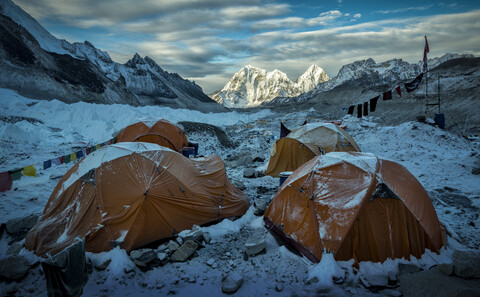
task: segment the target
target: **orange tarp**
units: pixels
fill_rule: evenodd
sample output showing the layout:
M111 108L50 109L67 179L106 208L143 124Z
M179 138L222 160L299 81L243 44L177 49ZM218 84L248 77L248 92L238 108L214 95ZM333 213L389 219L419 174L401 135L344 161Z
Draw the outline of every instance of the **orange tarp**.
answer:
M411 254L419 258L427 248L436 252L445 244L445 233L439 222L434 208L426 191L411 173L404 167L392 161L383 159L372 154L352 152L334 152L314 158L296 170L283 184L273 199L265 214L265 221L268 226L281 235L310 259L315 262L319 261L324 251L334 253L335 260L346 260L383 262L388 258L410 258Z
M54 254L72 244L77 236L85 239L86 251L97 252L106 251L117 245L128 251L155 241L173 236L185 229L189 229L195 224L200 225L223 218L243 215L249 207L248 197L229 182L222 160L217 156L194 159L189 159L174 151L149 143L136 142L114 144L95 151L70 169L60 181L54 190L44 210L42 218L26 237L25 246L39 255Z
M270 158L265 174L271 176L278 177L281 172L289 171L293 171L315 156L336 151L355 151L359 152L360 148L349 134L341 128L331 123L311 123L302 126L291 132L285 137L280 139L272 146Z
M149 122L138 122L128 126L121 131L119 133L116 137L115 143L122 142L134 142L134 141L155 143L159 145L167 147L178 152L182 151L182 148L188 146L188 141L184 132L179 127L166 120L162 119L153 123Z

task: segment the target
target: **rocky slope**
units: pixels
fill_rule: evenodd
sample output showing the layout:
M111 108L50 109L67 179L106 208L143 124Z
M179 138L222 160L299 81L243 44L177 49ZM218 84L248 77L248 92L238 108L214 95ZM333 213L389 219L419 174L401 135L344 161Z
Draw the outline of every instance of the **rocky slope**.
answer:
M9 0L0 0L0 86L14 90L26 96L51 100L57 99L68 103L82 101L109 104L117 103L135 105L161 105L206 110L223 110L223 108L206 95L198 85L182 78L176 73L169 73L161 68L154 60L148 57L142 58L137 54L125 64L120 64L113 61L107 53L95 48L90 42L78 43L70 43L64 40L57 39L46 30L33 18Z
M294 83L289 79L286 74L276 69L271 72L249 65L247 65L234 75L227 83L222 90L210 94L211 98L227 107L243 108L250 107L254 107L266 102L270 101L277 97L294 97L306 92L315 87L318 83L326 81L329 79L323 69L316 65L310 66Z

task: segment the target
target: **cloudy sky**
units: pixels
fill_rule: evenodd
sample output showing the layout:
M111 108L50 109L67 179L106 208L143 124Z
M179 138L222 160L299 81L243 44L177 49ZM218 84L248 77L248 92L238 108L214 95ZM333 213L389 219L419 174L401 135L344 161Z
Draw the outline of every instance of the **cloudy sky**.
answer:
M469 53L480 56L480 0L439 1L395 1L319 0L315 1L257 0L87 0L12 0L34 17L55 36L73 42L89 41L99 48L108 52L115 61L124 63L136 52L143 56L150 56L165 70L178 73L183 77L193 80L209 93L219 89L243 66L248 64L271 71L277 69L286 73L293 81L313 63L323 68L330 77L334 77L342 65L370 57L379 62L394 58L400 58L411 63L422 60L425 34L431 47L429 57L441 56L446 53Z

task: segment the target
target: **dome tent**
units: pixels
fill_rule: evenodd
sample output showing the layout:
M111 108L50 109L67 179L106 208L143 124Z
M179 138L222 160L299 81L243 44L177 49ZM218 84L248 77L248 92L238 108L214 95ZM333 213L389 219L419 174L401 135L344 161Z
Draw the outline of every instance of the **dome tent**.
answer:
M72 244L77 236L85 239L85 247L87 251L96 252L106 251L117 245L128 251L155 241L173 236L182 230L189 229L195 224L200 225L223 218L243 215L249 207L248 197L229 182L222 160L217 156L194 159L189 159L174 151L151 143L134 142L114 144L93 152L69 170L59 182L46 205L41 219L27 235L24 246L40 255L55 254Z
M162 146L167 147L180 153L184 147L188 147L188 141L186 136L182 129L165 119L162 119L157 121L151 120L140 121L124 128L116 136L115 143L124 142L144 142L155 143Z
M316 156L335 151L360 151L360 149L351 136L343 129L332 123L309 123L301 126L295 130L290 132L286 137L281 138L272 146L270 158L265 174L271 176L278 177L281 172L289 171L293 171L309 160Z
M279 235L313 262L319 262L323 252L333 253L336 260L346 260L382 262L389 258L401 258L420 257L427 248L437 253L445 243L446 234L438 219L435 210L426 191L418 181L406 168L399 164L368 153L348 152L335 152L316 157L297 169L284 183L275 195L264 216L266 226Z

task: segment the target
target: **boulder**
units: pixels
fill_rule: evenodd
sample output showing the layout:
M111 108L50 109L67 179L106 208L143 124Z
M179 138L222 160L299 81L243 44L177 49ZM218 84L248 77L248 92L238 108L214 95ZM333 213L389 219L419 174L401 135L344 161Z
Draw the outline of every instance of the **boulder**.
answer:
M212 258L211 258L207 261L207 265L211 267L216 263L214 259Z
M239 289L243 282L243 277L237 272L233 272L225 277L222 282L222 292L229 294L233 294L234 293Z
M460 277L469 278L480 278L480 250L458 250L458 249L453 252L452 256L452 260L455 274Z
M441 272L440 271L438 266L436 266L431 269L419 272L401 275L399 277L400 288L399 289L403 296L414 297L423 297L427 296L444 297L458 296L459 297L475 297L480 296L480 279L464 279L464 278L448 276Z
M137 266L146 267L149 263L155 261L153 260L157 259L157 254L151 249L137 249L139 250L134 250L130 252L130 257Z
M256 171L254 169L250 168L246 168L243 173L243 176L246 178L255 178L256 176Z
M187 240L186 242L171 255L171 261L174 262L183 262L187 260L194 253L198 247L197 243L191 240Z
M7 249L6 254L7 255L18 255L23 248L23 244L17 243L19 242L15 242Z
M203 235L203 239L205 242L205 243L209 244L212 240L212 239L211 235L207 232L204 232Z
M254 256L265 250L266 245L266 241L265 236L263 233L255 233L249 237L245 243L245 250L247 255L250 256Z
M37 215L32 214L32 215L20 218L16 218L8 221L7 223L6 221L6 230L8 234L12 235L20 233L28 233L29 230L38 222L39 216Z
M471 173L474 175L480 175L480 167L476 167L472 169Z
M161 266L163 266L167 264L169 260L167 254L163 252L159 252L161 253L157 253L158 260L160 261Z
M254 206L255 210L254 209L254 214L258 216L262 216L265 212L267 208L267 204L265 200L260 198L256 198L254 202Z
M202 229L198 225L194 225L191 230L186 230L181 232L179 235L183 240L185 242L189 240L200 242L203 240L203 233Z
M171 240L170 240L168 244L167 245L167 249L172 252L176 251L180 246L179 245L179 244Z
M0 260L0 278L4 278L8 280L18 281L24 278L27 274L30 268L30 265L27 259L23 256L14 255L16 256L10 256L4 259Z

